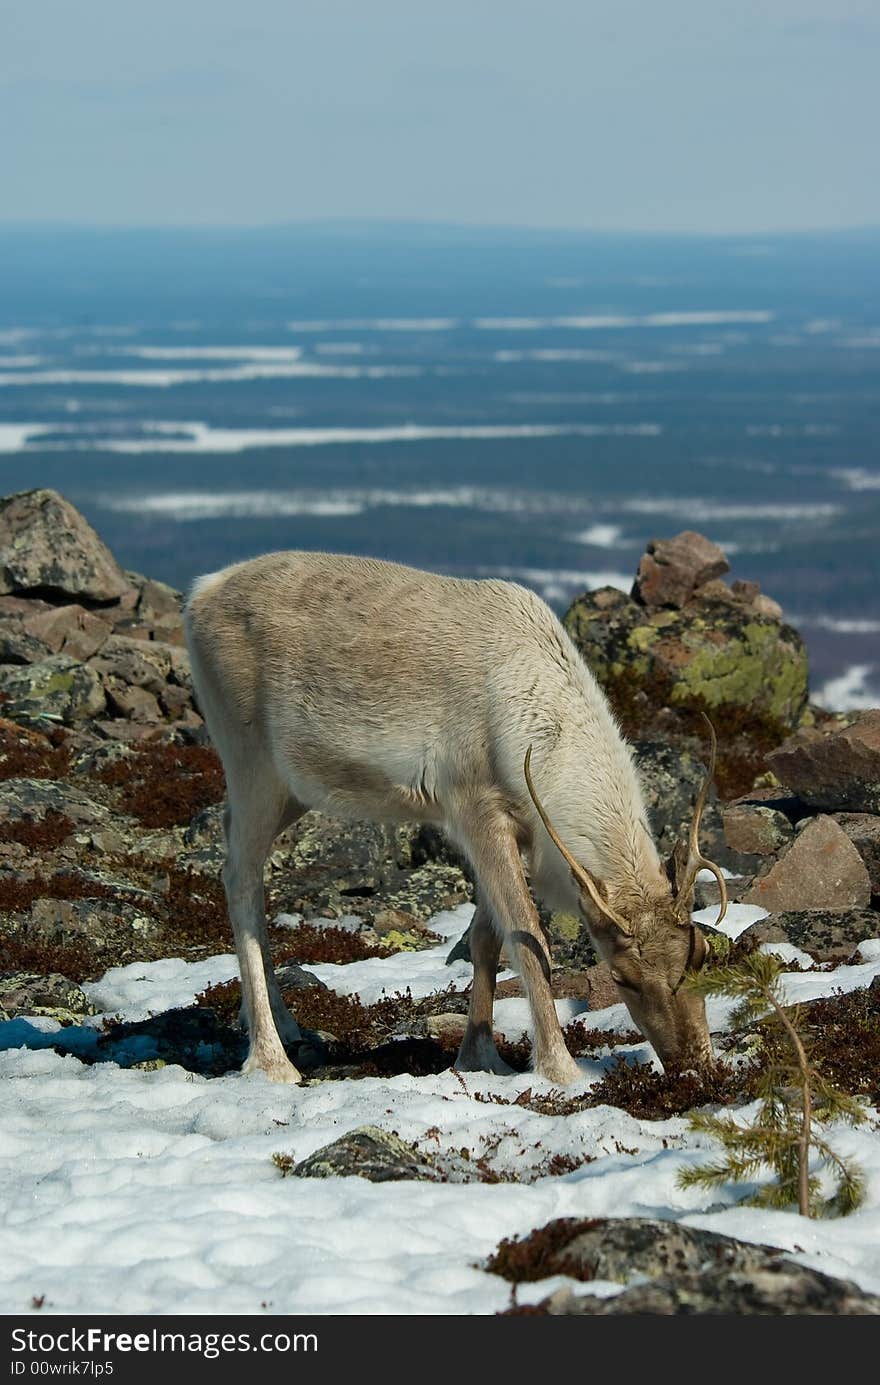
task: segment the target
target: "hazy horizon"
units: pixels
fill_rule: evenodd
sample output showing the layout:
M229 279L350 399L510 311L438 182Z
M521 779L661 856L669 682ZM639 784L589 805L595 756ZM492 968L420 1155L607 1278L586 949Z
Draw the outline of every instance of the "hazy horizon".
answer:
M236 0L156 0L148 9L91 0L85 11L62 0L7 0L0 18L0 122L15 136L0 142L0 221L128 226L228 226L357 219L611 231L726 234L823 230L880 224L880 188L874 132L880 115L880 14L872 0L745 0L734 7L707 7L698 0L622 0L612 9L597 0L546 0L539 11L491 0L450 0L442 7L413 6L410 0L324 0L321 6L254 0L244 13Z

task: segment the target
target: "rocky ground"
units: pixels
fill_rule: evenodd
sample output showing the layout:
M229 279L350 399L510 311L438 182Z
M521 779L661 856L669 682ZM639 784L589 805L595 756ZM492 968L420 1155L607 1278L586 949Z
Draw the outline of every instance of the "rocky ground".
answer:
M115 966L176 956L191 963L231 949L221 884L223 775L193 700L178 591L122 568L80 514L54 491L36 491L0 500L0 1021L37 1016L74 1026L94 1011L82 987ZM809 704L806 649L776 604L746 580L725 584L725 554L700 536L686 533L648 547L629 597L609 587L577 598L564 620L600 681L635 747L661 851L669 852L688 821L704 769L705 740L699 712L708 712L720 736L717 784L704 819L704 851L728 870L730 898L767 910L747 944L786 942L828 967L850 959L861 941L880 935L880 710L833 716ZM265 870L273 954L308 1035L297 1061L319 1079L388 1073L437 1073L449 1066L462 1030L466 996L460 989L369 1004L326 987L303 964L344 963L434 946L429 919L473 897L466 869L435 831L343 823L311 812L279 839ZM159 1058L213 1076L241 1062L237 982L208 988L197 1005L106 1028L100 1040L109 1054L136 1054L131 1037L146 1032ZM625 1066L589 1096L652 1119L704 1103L748 1100L748 1076L662 1077ZM841 1080L877 1101L880 1019L875 994L819 1017ZM556 994L607 1007L616 998L577 921L557 915L544 920L553 944ZM655 1286L607 1300L553 1299L549 1312L708 1311L704 1288L673 1286L661 1274ZM760 1286L729 1311L809 1311L816 1284L791 1282L790 1265L758 1265L800 1308L767 1309ZM412 1173L412 1152L397 1150L398 1166L370 1157L382 1177L461 1177L461 1168ZM756 1265L727 1258L716 1301L727 1305ZM869 1312L850 1285L838 1285L839 1311ZM525 1066L525 1045L507 1042L503 1049L515 1067ZM702 905L718 897L715 883L699 886ZM600 1041L579 1027L580 1053ZM500 996L518 995L516 981L503 982ZM326 1158L322 1171L353 1171Z

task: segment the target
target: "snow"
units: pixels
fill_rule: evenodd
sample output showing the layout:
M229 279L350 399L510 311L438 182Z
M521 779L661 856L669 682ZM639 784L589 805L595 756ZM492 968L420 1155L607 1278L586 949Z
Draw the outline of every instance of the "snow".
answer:
M51 1019L19 1019L0 1026L0 1198L6 1214L0 1270L0 1312L28 1312L32 1297L46 1295L42 1313L206 1313L487 1314L509 1306L510 1286L479 1267L503 1236L521 1235L557 1216L655 1215L786 1248L802 1261L880 1293L880 1138L874 1121L857 1130L835 1130L834 1147L858 1160L869 1178L865 1207L844 1220L807 1222L796 1215L738 1206L741 1190L681 1190L676 1183L681 1163L704 1158L709 1141L688 1131L686 1120L644 1121L605 1105L566 1116L545 1116L511 1103L520 1092L549 1090L534 1074L500 1077L478 1074L333 1080L296 1088L234 1074L208 1079L172 1066L145 1072L106 1061L85 1063L75 1054L94 1055L100 1015L87 1025L60 1031ZM516 1181L493 1184L371 1183L354 1177L312 1181L281 1177L270 1156L279 1151L298 1159L367 1122L392 1130L426 1150L463 1150ZM135 1019L188 1003L207 985L235 975L235 957L225 953L194 964L175 959L114 969L86 989L103 1014ZM338 990L367 1000L410 988L414 996L469 983L469 966L445 967L445 955L471 915L464 905L430 922L443 941L426 952L310 969ZM879 938L862 944L856 961L833 972L806 971L784 975L787 997L800 1000L866 985L880 973ZM623 1005L588 1014L579 1001L559 1001L560 1017L610 1031L633 1028ZM527 1028L524 1001L499 1001L499 1026L513 1036ZM590 1160L565 1176L547 1176L547 1162L556 1153ZM581 1060L578 1090L586 1091L612 1059ZM519 1302L535 1302L567 1280L559 1276L519 1290ZM711 1027L723 1027L729 1005L724 1000L710 1005ZM727 927L742 931L745 906L733 905ZM623 1050L633 1059L653 1060L649 1044ZM620 1286L598 1283L582 1291L613 1294ZM73 1051L62 1055L48 1046L62 1038Z

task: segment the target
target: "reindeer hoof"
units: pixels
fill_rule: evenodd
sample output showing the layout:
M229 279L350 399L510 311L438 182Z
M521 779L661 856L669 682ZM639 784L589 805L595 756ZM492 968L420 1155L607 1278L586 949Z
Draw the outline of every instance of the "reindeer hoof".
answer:
M540 1062L535 1066L535 1075L551 1083L555 1086L567 1086L580 1080L582 1075L576 1061L566 1053Z
M251 1054L245 1062L242 1068L242 1075L249 1077L257 1074L261 1074L274 1083L300 1084L303 1080L301 1073L283 1054L279 1057L270 1058L259 1054Z

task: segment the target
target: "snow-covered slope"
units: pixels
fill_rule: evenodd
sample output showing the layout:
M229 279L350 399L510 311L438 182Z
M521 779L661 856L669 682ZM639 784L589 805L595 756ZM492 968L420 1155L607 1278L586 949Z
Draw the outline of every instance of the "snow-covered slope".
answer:
M875 1124L834 1134L835 1145L861 1162L870 1182L865 1207L844 1221L807 1222L793 1214L739 1208L732 1188L710 1208L704 1194L675 1186L681 1162L700 1157L683 1119L644 1122L606 1105L563 1117L477 1100L480 1094L514 1095L543 1086L535 1077L439 1076L335 1080L292 1089L234 1075L207 1080L174 1066L147 1072L55 1054L52 1021L14 1021L0 1027L0 1312L27 1311L33 1297L45 1296L44 1312L490 1313L509 1304L509 1286L478 1267L502 1236L524 1233L555 1216L634 1215L686 1218L690 1223L790 1249L806 1262L880 1293L880 1137ZM270 1159L277 1150L300 1158L365 1122L380 1125L427 1149L463 1149L523 1181L496 1184L372 1183L356 1179L282 1179ZM234 958L224 955L195 965L173 960L114 970L89 990L105 1013L135 1018L188 1002L207 984L234 975ZM468 966L445 967L446 942L426 953L312 969L337 990L370 1000L410 985L415 995L469 982ZM880 972L880 942L863 945L861 962L829 973L789 974L784 983L798 1000L866 984ZM593 1159L566 1176L541 1176L549 1158L558 1153ZM590 1027L631 1028L622 1005L589 1016ZM431 923L445 939L460 932L469 917L466 907ZM522 1029L522 1002L499 1004L500 1025L512 1035ZM93 1048L95 1031L63 1034L80 1051ZM601 1074L603 1062L582 1062L584 1089ZM519 1291L520 1303L544 1296L546 1284ZM714 1028L724 1024L724 1004L709 1015ZM577 1003L559 1002L564 1019Z

